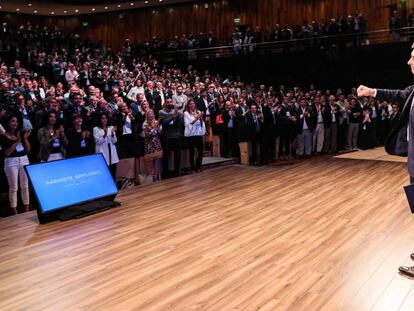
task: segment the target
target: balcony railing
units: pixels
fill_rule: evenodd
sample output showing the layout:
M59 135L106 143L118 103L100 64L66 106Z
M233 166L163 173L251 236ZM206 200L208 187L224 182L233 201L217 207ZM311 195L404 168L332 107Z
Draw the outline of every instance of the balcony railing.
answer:
M281 41L277 41L247 44L243 44L236 46L233 45L207 48L167 51L156 51L151 53L159 59L172 62L182 60L210 59L231 57L255 54L270 54L303 51L307 49L331 49L357 47L400 42L405 42L414 40L414 27L403 27L392 32L388 29L372 31L361 33L355 33L330 36L319 36Z

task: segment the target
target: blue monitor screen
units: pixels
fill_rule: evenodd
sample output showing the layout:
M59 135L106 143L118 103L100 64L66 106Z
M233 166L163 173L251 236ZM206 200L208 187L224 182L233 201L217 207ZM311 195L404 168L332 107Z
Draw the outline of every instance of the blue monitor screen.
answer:
M41 213L44 213L65 207L116 194L118 190L105 161L101 153L82 157L68 159L25 166L25 168L33 187L40 206Z

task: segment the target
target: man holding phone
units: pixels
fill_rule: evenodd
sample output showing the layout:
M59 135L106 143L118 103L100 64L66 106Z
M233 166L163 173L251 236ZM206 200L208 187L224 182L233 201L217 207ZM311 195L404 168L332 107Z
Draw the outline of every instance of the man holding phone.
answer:
M410 178L410 184L414 183L414 99L414 85L412 85L403 90L377 89L362 85L358 87L357 92L359 97L374 97L376 100L394 102L399 105L401 113L385 142L385 148L388 153L393 155L406 156L408 155L408 170ZM414 278L414 266L407 267L403 266L399 268L400 273ZM413 74L414 74L414 43L412 49L411 56L407 64L409 65ZM410 257L414 260L414 252Z

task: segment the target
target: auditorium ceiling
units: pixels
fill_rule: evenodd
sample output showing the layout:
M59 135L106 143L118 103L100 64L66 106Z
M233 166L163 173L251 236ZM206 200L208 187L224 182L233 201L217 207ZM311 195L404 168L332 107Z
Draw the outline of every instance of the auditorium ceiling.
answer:
M15 0L11 1L0 1L0 12L10 12L22 14L30 14L54 16L92 14L100 12L118 11L122 11L142 8L159 6L164 5L168 5L195 1L193 0L142 0L136 1L114 0L110 1L94 0L43 0L39 1L21 0Z

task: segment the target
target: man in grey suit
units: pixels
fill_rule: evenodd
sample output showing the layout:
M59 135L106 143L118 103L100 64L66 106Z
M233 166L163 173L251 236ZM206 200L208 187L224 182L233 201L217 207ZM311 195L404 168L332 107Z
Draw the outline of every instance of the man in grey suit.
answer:
M397 103L399 105L401 113L385 142L385 148L388 154L402 156L408 156L408 170L410 178L410 183L414 183L414 101L414 85L410 86L403 90L375 89L360 85L357 91L359 97L371 96L378 100L384 100ZM399 269L400 273L414 278L414 266L401 266ZM408 64L411 68L411 71L414 75L414 43L412 47L413 49ZM410 258L414 260L414 254L411 254Z

